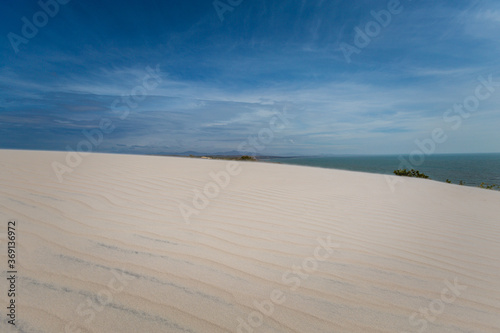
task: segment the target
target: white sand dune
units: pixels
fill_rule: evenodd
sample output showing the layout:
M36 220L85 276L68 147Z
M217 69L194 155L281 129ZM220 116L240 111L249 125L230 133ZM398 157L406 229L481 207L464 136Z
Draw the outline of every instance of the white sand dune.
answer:
M90 154L59 182L52 167L53 160L65 164L66 152L4 151L0 152L0 233L6 233L8 220L16 220L16 327L7 323L7 243L4 234L0 248L1 332L322 332L500 332L500 192L446 184L432 181L325 169L250 162L238 164L226 188L217 188L209 173L226 172L229 162L184 158L101 154ZM179 207L194 209L192 201L196 191L214 193L207 206L199 199L197 212L186 222Z

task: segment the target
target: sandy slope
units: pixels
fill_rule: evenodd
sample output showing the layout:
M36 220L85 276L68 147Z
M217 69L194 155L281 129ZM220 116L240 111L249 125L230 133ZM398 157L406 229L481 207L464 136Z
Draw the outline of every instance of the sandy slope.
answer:
M390 182L404 179L370 174L263 163L240 163L227 185L203 209L203 201L198 201L198 215L191 215L187 225L179 207L193 207L193 196L212 181L210 173L227 170L229 162L182 158L91 154L59 183L52 167L53 160L64 164L66 152L0 151L0 233L6 233L8 220L16 220L16 329L6 323L7 289L7 246L5 235L0 246L1 332L383 332L500 332L500 192L450 185L427 180L407 179L391 188ZM208 190L217 191L212 183Z

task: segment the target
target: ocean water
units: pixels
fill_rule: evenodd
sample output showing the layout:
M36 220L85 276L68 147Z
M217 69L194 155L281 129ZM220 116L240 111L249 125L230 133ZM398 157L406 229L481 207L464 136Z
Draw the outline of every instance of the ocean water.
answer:
M409 164L400 168L414 169L429 176L431 179L444 182L448 179L453 183L457 184L462 180L466 186L478 186L483 182L489 185L494 184L500 185L500 154L448 154L444 155L432 155L426 156L421 165L411 164L409 161L409 156L402 156ZM401 167L400 155L393 156L349 156L327 157L301 157L264 159L264 161L277 162L285 164L289 164L358 171L382 174L389 174L393 175L393 171Z

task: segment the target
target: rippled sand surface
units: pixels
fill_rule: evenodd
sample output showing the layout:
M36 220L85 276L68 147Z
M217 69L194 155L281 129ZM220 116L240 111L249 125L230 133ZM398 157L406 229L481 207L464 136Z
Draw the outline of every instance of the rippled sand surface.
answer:
M452 185L432 181L334 170L251 162L233 162L185 158L96 154L87 155L58 181L52 162L66 165L67 152L4 151L0 152L0 279L1 332L297 332L500 332L500 192ZM7 221L16 221L16 327L7 322L6 309L8 304Z

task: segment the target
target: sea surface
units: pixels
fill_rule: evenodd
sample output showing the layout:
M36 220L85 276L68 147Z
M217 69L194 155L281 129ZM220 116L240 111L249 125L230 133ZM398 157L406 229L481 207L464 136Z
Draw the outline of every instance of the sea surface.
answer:
M437 155L424 156L423 161L412 160L417 163L410 163L409 156L398 155L388 156L348 156L326 157L289 157L266 159L262 161L327 168L348 170L382 174L392 174L395 169L414 169L429 176L431 179L444 182L448 179L453 183L457 184L461 181L468 186L478 186L483 182L489 185L493 184L500 185L500 154L455 154ZM405 160L406 164L402 163L401 159Z

